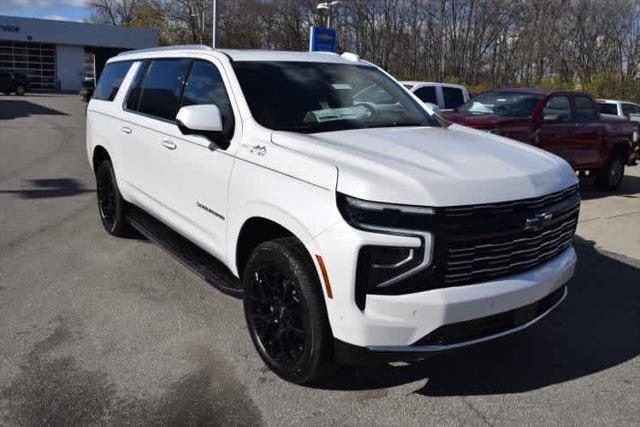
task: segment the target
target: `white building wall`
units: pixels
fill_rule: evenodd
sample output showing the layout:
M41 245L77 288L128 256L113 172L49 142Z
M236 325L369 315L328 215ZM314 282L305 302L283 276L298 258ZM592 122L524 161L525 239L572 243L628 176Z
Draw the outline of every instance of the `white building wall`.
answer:
M56 45L56 67L57 79L59 83L59 89L62 90L76 91L80 89L83 75L84 49L82 46L65 45Z

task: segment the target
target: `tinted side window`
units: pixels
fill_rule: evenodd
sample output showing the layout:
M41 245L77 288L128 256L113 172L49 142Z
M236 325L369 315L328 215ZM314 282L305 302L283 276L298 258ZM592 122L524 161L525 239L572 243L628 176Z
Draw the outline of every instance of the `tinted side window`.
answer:
M640 112L640 107L630 104L623 103L622 106L623 115L628 116L631 114L639 114Z
M104 69L96 87L93 95L93 99L112 101L115 97L132 63L129 60L124 62L116 62L107 64Z
M203 61L195 61L192 67L183 92L182 101L181 106L208 104L215 104L219 109L222 115L224 132L229 139L233 136L234 124L233 111L225 87L218 69L211 63Z
M138 110L142 113L173 121L176 117L183 85L191 60L187 59L162 59L152 61L142 83L142 92Z
M126 109L134 111L138 110L141 95L142 91L142 82L147 71L149 65L149 61L145 61L139 67L128 95L126 102Z
M599 111L603 114L618 115L617 104L609 103L598 103Z
M544 108L543 113L543 119L549 119L549 116L556 116L558 122L569 122L571 117L571 110L568 96L553 96L547 103Z
M594 104L589 98L583 97L575 97L574 100L576 117L576 121L584 123L594 121L596 120L596 114L594 110Z
M435 87L431 86L425 86L417 89L414 93L421 101L438 105L436 94Z
M465 103L464 99L463 90L456 88L448 87L444 86L446 87L442 87L443 96L445 105L444 108L451 109L456 108Z

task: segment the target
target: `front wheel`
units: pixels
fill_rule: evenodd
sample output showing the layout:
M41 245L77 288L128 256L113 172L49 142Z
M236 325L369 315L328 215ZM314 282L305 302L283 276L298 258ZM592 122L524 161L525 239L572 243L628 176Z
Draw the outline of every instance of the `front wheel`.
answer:
M599 189L606 190L615 190L620 184L624 176L625 163L625 157L619 153L614 153L607 162L603 168L599 170L596 176L596 185Z
M21 85L20 85L18 86L17 86L15 91L16 95L21 96L25 95L26 91L25 87Z
M244 295L244 310L250 336L259 354L267 366L279 376L286 380L300 384L316 381L322 378L330 371L332 351L331 342L331 333L327 317L323 294L315 268L304 246L296 239L292 237L273 240L262 244L255 249L248 262L243 275Z

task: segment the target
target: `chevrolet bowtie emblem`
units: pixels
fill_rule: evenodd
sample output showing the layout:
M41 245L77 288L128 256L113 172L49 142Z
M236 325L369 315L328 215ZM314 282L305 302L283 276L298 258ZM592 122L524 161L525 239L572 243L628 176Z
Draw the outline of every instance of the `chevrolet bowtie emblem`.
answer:
M524 230L532 230L536 231L541 229L545 227L553 217L553 214L549 212L545 212L537 214L532 218L527 218L525 223Z

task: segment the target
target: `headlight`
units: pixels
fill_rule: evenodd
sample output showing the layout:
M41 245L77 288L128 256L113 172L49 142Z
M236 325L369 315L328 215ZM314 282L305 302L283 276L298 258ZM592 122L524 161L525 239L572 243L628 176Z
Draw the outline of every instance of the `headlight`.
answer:
M433 219L435 213L433 208L418 206L393 204L377 202L367 201L340 194L338 194L338 207L345 220L354 227L371 231L376 231L382 229L389 231L394 230L424 230L429 229L428 225Z
M430 267L432 258L433 236L428 230L432 229L435 213L434 209L429 207L393 204L367 201L340 194L338 194L338 207L345 220L354 227L371 232L410 236L420 238L420 246L412 247L369 245L362 247L359 254L356 276L356 303L363 309L367 293L386 294L403 294L403 282Z

